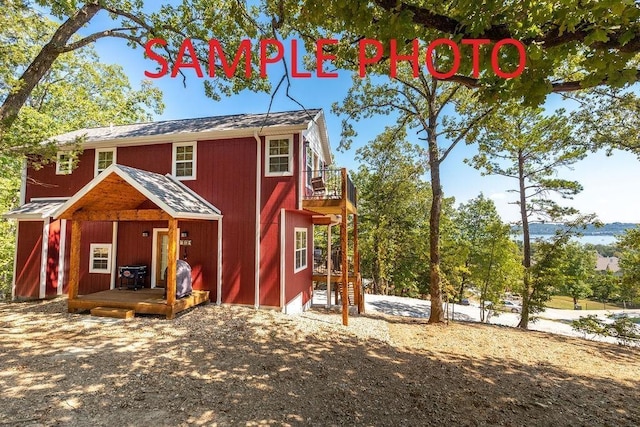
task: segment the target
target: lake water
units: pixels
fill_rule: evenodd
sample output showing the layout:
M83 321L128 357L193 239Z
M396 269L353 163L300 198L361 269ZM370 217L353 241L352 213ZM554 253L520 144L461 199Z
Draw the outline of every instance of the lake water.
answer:
M587 235L580 237L575 237L572 239L584 244L600 244L607 245L612 244L616 242L616 236L610 235ZM544 239L548 239L554 236L546 235L531 235L532 240L539 238ZM522 241L522 235L520 235L515 237L515 240L519 240Z

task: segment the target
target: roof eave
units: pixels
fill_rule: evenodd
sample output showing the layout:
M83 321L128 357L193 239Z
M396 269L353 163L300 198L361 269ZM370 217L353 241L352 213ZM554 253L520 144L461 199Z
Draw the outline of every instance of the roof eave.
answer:
M82 144L83 148L95 148L140 145L150 145L162 143L173 142L201 141L212 139L221 139L243 137L252 137L256 131L260 136L275 135L286 133L295 133L307 129L308 123L297 125L258 127L197 132L183 132L171 134L158 134L138 137L110 138L86 141ZM61 147L74 144L74 141L66 141L58 143ZM83 138L80 134L77 138Z

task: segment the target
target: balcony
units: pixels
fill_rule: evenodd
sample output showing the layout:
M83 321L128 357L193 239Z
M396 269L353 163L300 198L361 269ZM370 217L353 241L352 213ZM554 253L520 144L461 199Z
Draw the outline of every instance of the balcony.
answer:
M303 208L321 214L342 214L343 208L346 208L346 212L352 214L357 214L357 192L355 186L348 174L346 168L338 169L309 170L305 172L305 179L306 185L303 191Z

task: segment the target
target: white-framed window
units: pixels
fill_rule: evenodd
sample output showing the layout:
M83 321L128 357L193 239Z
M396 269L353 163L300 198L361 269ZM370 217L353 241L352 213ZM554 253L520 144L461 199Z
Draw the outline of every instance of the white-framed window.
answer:
M311 148L311 147L307 146L306 153L306 163L307 187L311 188L311 180L313 176L314 170L314 160L315 154Z
M293 154L292 139L289 137L286 136L282 137L268 137L266 141L265 170L265 176L291 176L293 173Z
M112 164L116 163L116 153L117 153L115 148L108 149L95 149L95 171L94 176L96 176L107 168Z
M64 175L71 174L73 169L73 160L71 152L63 152L57 152L56 171L56 175Z
M295 265L294 272L298 272L307 268L307 244L308 246L307 237L307 232L308 232L306 228L296 228L294 229L295 233Z
M173 146L172 172L173 176L180 180L192 180L196 179L197 151L197 146L196 142L181 142L179 143L174 143Z
M92 243L90 246L90 256L89 273L100 273L111 274L111 252L112 244Z

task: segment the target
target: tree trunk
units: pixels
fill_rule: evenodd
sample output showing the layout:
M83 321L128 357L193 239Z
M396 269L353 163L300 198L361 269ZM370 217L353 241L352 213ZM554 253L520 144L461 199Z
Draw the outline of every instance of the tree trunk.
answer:
M467 274L463 272L459 289L458 300L460 304L462 303L463 295L467 279ZM465 266L468 270L469 265L469 261L468 258L465 262Z
M531 246L526 197L526 187L524 171L525 160L521 149L518 154L518 173L519 185L520 209L523 232L523 265L524 269L523 286L523 300L521 318L518 327L524 329L528 329L529 315L529 304L531 296L530 272L531 262Z
M428 134L428 150L432 192L432 202L430 212L430 220L429 224L430 232L430 287L431 309L429 323L443 323L445 320L442 304L440 261L440 223L443 195L440 180L439 165L440 167L439 151L436 138L436 121L433 115L436 110L432 100L430 100L430 118L429 122L430 128Z
M62 54L67 43L79 29L89 22L102 7L97 3L91 2L84 5L57 29L51 39L41 50L22 75L14 86L15 90L10 91L0 108L0 138L4 130L8 129L15 120L20 110L27 100L35 87L49 70L56 59Z

